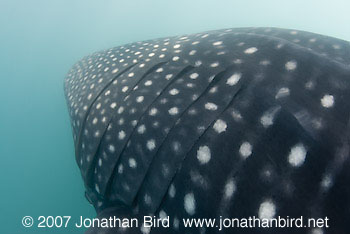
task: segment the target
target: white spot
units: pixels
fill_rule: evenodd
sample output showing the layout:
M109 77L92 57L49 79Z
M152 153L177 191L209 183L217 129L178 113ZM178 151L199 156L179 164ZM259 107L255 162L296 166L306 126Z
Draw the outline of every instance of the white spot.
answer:
M123 125L124 123L124 118L120 118L118 122L120 124L118 125Z
M133 77L134 75L134 73L132 72L128 74L128 77Z
M226 199L230 199L233 195L236 190L236 184L234 180L233 179L229 179L226 184L224 190L224 198Z
M223 42L221 41L216 41L218 42L214 42L213 45L216 46L222 45Z
M172 184L171 183L169 190L169 196L172 198L174 198L176 194L176 190L174 185Z
M178 141L174 141L172 144L172 148L174 152L179 153L181 150L181 145Z
M173 107L168 110L168 111L170 115L174 115L178 114L178 110L179 111L177 107Z
M145 124L144 126L143 124L139 126L137 130L139 134L143 134L146 130Z
M122 92L126 92L128 90L128 86L124 86L122 89Z
M138 121L136 120L132 120L131 123L132 126L136 126Z
M198 150L197 151L197 159L199 160L200 164L205 164L209 162L211 158L211 154L210 150L208 146L200 146Z
M139 96L136 98L136 102L140 103L143 102L144 98L144 96Z
M191 170L190 173L190 178L193 183L198 186L206 190L208 187L208 183L207 179L202 176L198 171L195 171Z
M126 135L124 131L123 130L119 132L118 135L119 140L123 140L124 139Z
M321 100L321 103L323 107L328 108L329 108L333 107L334 103L334 97L332 95L328 95L328 93L326 96L325 94Z
M96 109L99 110L101 107L102 106L101 103L99 103L96 105Z
M122 186L124 190L129 191L130 191L130 186L128 184L124 183L123 182Z
M150 205L151 205L152 201L151 197L147 194L145 194L144 198L145 204Z
M324 234L324 233L321 228L314 228L311 233L312 234Z
M100 190L98 184L95 184L95 190L98 192L96 193L100 193Z
M115 151L115 146L114 145L110 145L109 144L108 149L111 153L114 153Z
M141 230L142 234L149 234L151 230L151 227L147 226L147 227L143 224L140 230Z
M321 183L321 185L324 190L328 190L332 185L333 184L332 177L329 175L325 175L322 180Z
M132 168L136 168L137 167L137 163L135 159L134 158L130 158L128 162L129 163L129 167Z
M316 38L312 38L308 40L311 42L312 43L316 42Z
M198 61L195 62L195 67L199 67L202 63L202 62L198 60Z
M261 118L260 119L260 123L266 128L267 128L273 124L274 118L276 114L280 109L280 107L275 107L273 108L272 108L265 112Z
M125 108L121 106L118 110L118 114L119 114L123 113L124 109Z
M269 65L272 63L268 60L264 60L262 61L258 64L265 66Z
M165 70L163 68L159 68L155 71L158 73L163 72Z
M169 168L164 162L161 167L162 169L161 170L164 177L167 177L169 174Z
M241 78L242 74L240 73L235 73L227 79L226 84L231 86L236 85Z
M194 86L194 84L192 83L188 83L185 85L189 88L193 88Z
M152 108L149 112L149 115L154 116L157 114L158 110L156 108Z
M168 99L164 98L163 97L160 101L161 104L164 104L168 102Z
M155 54L156 53L151 53L150 52L149 57L153 57Z
M289 96L290 92L289 88L285 87L281 87L283 88L280 88L275 96L275 99L283 98L284 97Z
M186 211L189 215L193 215L195 214L196 204L195 197L194 199L194 195L193 193L189 193L185 195L184 200L184 207Z
M179 57L178 56L174 56L172 60L174 61L178 61L179 59Z
M107 129L109 132L112 128L112 124L109 124Z
M145 86L149 86L152 85L152 81L150 80L149 80L145 82Z
M274 217L276 213L276 210L275 205L271 200L267 200L262 203L261 203L259 208L258 215L260 219L270 219Z
M176 230L180 229L179 228L180 221L179 220L176 216L173 221L173 225Z
M284 45L285 44L279 43L276 47L277 49L281 49Z
M155 146L155 140L151 139L152 140L148 140L147 143L147 148L151 151L155 148L156 144Z
M123 169L124 169L123 165L119 165L118 168L118 173L121 174L123 173Z
M314 89L315 85L315 82L313 81L309 81L305 83L305 88L309 90L310 90Z
M227 126L226 122L220 119L218 119L213 126L214 130L218 133L220 134L221 133L225 131L226 131Z
M173 76L173 74L168 74L164 77L168 80L171 79Z
M191 79L197 79L199 75L198 73L192 73L190 76Z
M219 65L219 63L217 62L212 63L210 66L213 67L218 67Z
M193 115L197 114L197 113L196 109L192 108L191 108L188 113L191 115Z
M246 54L252 54L258 51L259 50L255 47L252 47L247 49L243 52Z
M240 59L235 59L233 62L236 64L242 64L244 62Z
M115 68L112 72L112 74L114 74L118 72L118 68Z
M196 50L191 50L189 53L190 57L191 56L195 54L196 54Z
M243 158L245 158L249 157L252 153L252 145L248 142L243 142L240 147L239 152Z
M209 93L216 93L218 89L218 87L216 86L214 87L212 87L209 91Z
M307 154L307 151L303 144L300 143L291 148L291 149L290 153L288 157L288 161L292 166L297 167L301 166L304 162Z
M171 89L169 92L169 94L173 95L177 95L179 92L179 90L174 88L175 89Z
M286 70L291 71L295 70L297 67L297 62L294 60L290 60L292 61L288 61L285 65Z
M167 215L165 211L163 210L162 209L159 213L159 218L162 219L162 220L167 218Z
M208 102L208 103L205 104L205 108L208 110L214 111L218 109L216 108L218 108L216 104Z
M231 116L235 119L234 120L238 122L238 121L242 120L242 116L239 111L235 110L233 110L231 114L233 115Z
M175 44L173 48L177 49L180 48L181 45L180 44L176 44L176 46Z
M96 123L97 125L98 119L95 117L92 122L95 126Z
M101 168L102 164L102 160L103 159L99 158L98 163L98 164Z

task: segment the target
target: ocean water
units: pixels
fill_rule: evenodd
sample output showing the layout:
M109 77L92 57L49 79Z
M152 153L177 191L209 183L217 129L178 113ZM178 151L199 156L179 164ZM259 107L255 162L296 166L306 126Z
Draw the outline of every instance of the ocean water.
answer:
M66 228L37 228L38 216L72 216L72 221L77 221L79 216L94 217L95 212L85 199L83 185L78 168L75 164L73 142L68 114L63 92L63 79L70 66L82 57L95 51L135 41L223 28L258 26L269 26L299 29L328 35L350 41L349 12L350 2L346 0L311 0L305 1L299 0L289 1L269 0L265 1L255 0L190 0L165 1L161 0L133 0L129 1L113 0L94 1L88 0L0 0L0 158L0 233L7 234L36 233L83 233L85 229L77 229L71 224ZM23 228L22 221L23 216L32 216L35 222L32 228Z

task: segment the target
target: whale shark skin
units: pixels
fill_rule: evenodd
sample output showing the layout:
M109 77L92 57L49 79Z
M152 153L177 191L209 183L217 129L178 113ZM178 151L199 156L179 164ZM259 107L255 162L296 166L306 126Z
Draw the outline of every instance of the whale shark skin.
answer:
M64 89L72 125L76 159L86 188L86 196L96 209L99 218L112 216L125 217L141 217L145 215L153 215L157 217L170 217L170 228L90 228L87 233L296 233L349 233L350 202L349 121L350 99L350 43L339 39L303 31L274 28L234 28L137 42L94 53L77 62L66 76ZM219 232L217 228L184 228L181 222L183 218L247 218L252 216L269 219L279 217L329 218L329 227L225 229Z

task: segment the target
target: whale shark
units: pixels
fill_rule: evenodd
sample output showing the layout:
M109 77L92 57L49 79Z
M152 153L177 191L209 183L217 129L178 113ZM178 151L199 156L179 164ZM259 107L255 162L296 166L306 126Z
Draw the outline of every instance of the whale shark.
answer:
M86 233L300 233L321 234L332 233L350 233L350 161L349 157L350 121L350 42L305 31L276 28L232 28L144 41L132 43L97 52L83 58L70 69L64 81L64 90L71 122L75 147L75 158L85 185L87 199L95 207L98 218L151 216L163 219L168 218L169 227L146 227L144 223L134 227L91 227ZM214 219L228 218L246 219L254 216L261 220L271 220L278 217L312 219L326 218L330 225L293 227L249 228L230 227L219 230L218 226L184 227L183 219L197 218Z

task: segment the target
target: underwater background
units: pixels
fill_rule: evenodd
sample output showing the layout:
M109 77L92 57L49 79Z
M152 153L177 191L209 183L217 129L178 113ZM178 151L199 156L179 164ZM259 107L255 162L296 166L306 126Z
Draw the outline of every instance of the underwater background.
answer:
M38 216L72 216L71 222L78 221L79 216L94 218L95 214L94 210L85 199L82 179L75 161L72 133L63 92L63 81L66 73L73 64L82 57L95 51L136 41L223 28L271 26L304 30L331 36L350 41L350 2L346 0L296 0L292 1L270 0L266 1L254 0L179 0L175 1L157 0L133 0L127 1L113 0L0 0L0 166L0 234L40 233L83 233L85 229L78 229L70 224L68 228L36 228ZM22 227L23 216L32 216L35 220L34 226L29 228Z

